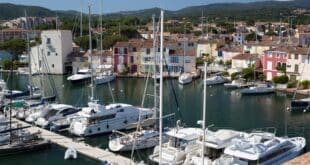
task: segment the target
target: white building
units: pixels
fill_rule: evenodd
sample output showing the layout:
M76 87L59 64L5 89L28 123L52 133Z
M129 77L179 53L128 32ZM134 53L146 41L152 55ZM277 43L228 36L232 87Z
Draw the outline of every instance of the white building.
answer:
M71 53L73 49L72 42L72 36L71 31L63 30L50 30L46 31L42 31L41 36L41 38L42 44L38 46L34 47L31 48L31 58L32 56L31 64L32 72L35 73L39 71L40 70L47 73L52 74L64 74L66 73L65 64L67 60L67 56Z
M250 67L248 66L254 64L257 58L257 54L242 53L242 54L237 55L232 58L232 62L230 70L229 68L229 73L240 72L242 69Z
M310 55L308 51L308 48L295 48L289 50L289 53L286 65L286 71L288 75L289 75L291 79L295 79L300 81L305 80L310 80Z

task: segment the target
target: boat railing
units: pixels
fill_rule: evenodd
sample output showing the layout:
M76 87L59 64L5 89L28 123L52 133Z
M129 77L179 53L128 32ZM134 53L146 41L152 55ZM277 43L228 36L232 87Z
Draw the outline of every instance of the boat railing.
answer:
M251 133L265 133L263 132L267 133L271 133L275 135L276 135L277 131L277 128L273 127L265 127L261 128L258 128L245 130L244 132Z

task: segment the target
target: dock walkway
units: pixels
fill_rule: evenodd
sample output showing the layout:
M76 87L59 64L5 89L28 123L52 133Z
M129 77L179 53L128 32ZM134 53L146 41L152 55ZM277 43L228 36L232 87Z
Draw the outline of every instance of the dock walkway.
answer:
M76 149L79 153L100 162L107 162L114 165L129 165L134 164L134 162L128 158L124 157L125 156L118 155L103 149L97 147L91 146L83 142L74 141L74 140L68 137L49 131L35 126L31 126L32 127L26 128L31 132L36 132L40 131L41 133L42 138L43 138L52 142L53 143L65 148L72 148ZM30 126L28 123L15 119L12 120L15 121L23 126Z
M286 165L309 165L310 163L310 152L308 152L304 154L289 161L283 164Z

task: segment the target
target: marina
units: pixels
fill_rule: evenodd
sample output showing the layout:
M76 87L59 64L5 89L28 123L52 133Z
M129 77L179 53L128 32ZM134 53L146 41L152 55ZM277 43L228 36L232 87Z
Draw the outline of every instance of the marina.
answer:
M306 121L310 119L309 113L300 111L292 112L284 110L289 107L292 96L284 93L278 92L272 95L262 96L254 96L244 97L238 94L238 90L228 90L223 86L217 85L207 87L207 108L206 117L207 125L214 124L216 128L231 128L242 131L271 126L277 128L277 135L281 136L285 134L285 117L287 117L287 134L291 136L298 136L302 135L308 140L310 136L309 131L309 125ZM164 81L166 85L170 80L176 87L176 94L180 101L180 111L183 117L183 121L189 126L198 127L196 122L200 117L202 107L201 102L202 95L197 93L202 90L202 79L194 80L189 86L178 86L178 80L173 79ZM128 103L134 105L139 105L141 101L145 80L140 78L117 78L111 85L115 101ZM88 100L89 87L88 84L76 86L66 81L66 76L61 76L53 75L55 82L60 94L62 102L68 104L80 107L87 104ZM85 138L85 143L91 146L97 146L102 149L106 150L108 146L109 135L97 135L99 136ZM108 103L113 101L109 92L103 92L109 90L108 85L97 86L97 91L103 91L96 95L98 99ZM146 149L141 151L136 151L134 156L135 160L142 160L146 163L151 163L148 159L148 155L152 154L153 149ZM171 98L171 93L166 93L164 97L167 98L163 103L167 108L164 112L165 115L175 111L176 106ZM15 82L13 88L16 89L23 89L21 84L27 84L27 77L23 76L14 75ZM55 154L52 149L51 154L59 155L60 164L68 164L63 159L64 151L59 154ZM151 107L153 104L153 97L147 97L145 105ZM118 154L126 157L130 157L130 153L126 152L119 152ZM42 161L50 158L44 157L39 157ZM131 84L135 84L135 89L130 88ZM170 89L169 85L164 87L165 90ZM73 137L65 133L60 134L71 137ZM81 97L73 100L74 96ZM185 102L192 102L191 106ZM171 123L175 126L175 119ZM141 97L132 97L139 94ZM152 90L152 82L150 82L150 87ZM306 150L310 151L308 145ZM4 77L8 76L4 73ZM227 102L224 106L223 102ZM84 158L85 162L88 159ZM247 108L250 106L254 108ZM35 158L36 153L33 154ZM44 152L50 152L48 150ZM19 160L18 156L16 159Z
M308 164L310 147L310 100L309 96L310 82L310 34L310 26L308 16L302 23L298 16L305 16L310 10L297 10L296 4L303 4L304 0L285 1L277 3L295 7L285 9L295 16L287 16L287 22L282 23L284 15L276 16L280 23L270 19L267 13L255 14L257 18L242 18L243 12L232 20L216 14L204 13L207 6L195 6L183 8L191 12L178 11L186 15L180 20L180 14L175 14L162 8L162 4L144 18L140 17L144 10L134 13L132 18L124 11L124 19L119 16L108 18L103 14L105 3L101 0L99 6L89 2L87 6L87 12L84 11L85 4L81 3L80 11L57 11L56 17L38 17L36 12L29 11L32 15L28 16L27 11L32 7L34 11L38 6L25 6L23 17L14 18L10 12L3 14L7 20L0 18L1 39L0 50L0 97L0 164L21 164L25 165L38 164L69 165L74 164L129 165L249 165ZM22 5L10 4L3 9L7 10L14 6L19 9ZM248 2L243 5L252 5L257 2ZM0 8L6 5L0 2ZM269 5L276 9L278 5ZM39 12L46 10L43 6ZM76 15L74 20L68 18ZM190 13L196 13L193 18Z

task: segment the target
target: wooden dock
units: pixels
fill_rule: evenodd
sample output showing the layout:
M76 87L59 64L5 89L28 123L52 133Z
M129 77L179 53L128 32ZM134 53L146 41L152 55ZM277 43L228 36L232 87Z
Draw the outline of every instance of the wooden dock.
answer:
M289 161L283 164L286 165L309 165L310 163L310 152L308 152L298 157L296 157L296 158Z
M53 143L58 145L64 148L70 148L70 147L75 149L79 152L78 153L100 162L106 162L110 163L114 165L127 165L136 164L131 160L123 156L115 154L106 150L97 147L91 146L83 142L77 141L75 141L71 138L52 132L35 126L30 126L32 127L26 128L31 132L36 132L40 131L41 133L42 138L43 138L52 142ZM18 123L23 126L27 126L31 125L27 123L16 119L12 119L14 122L14 120Z

